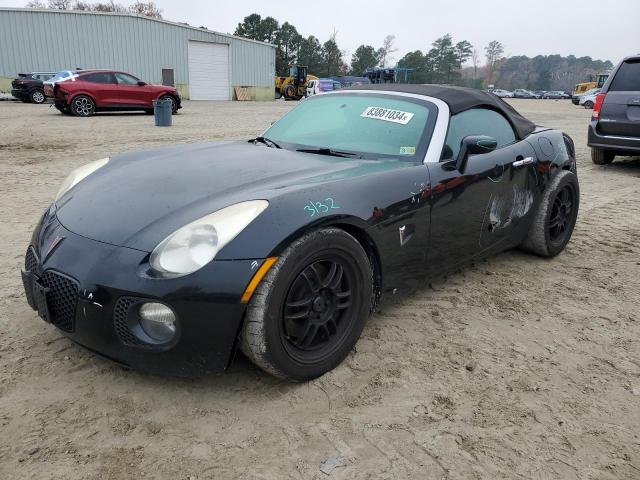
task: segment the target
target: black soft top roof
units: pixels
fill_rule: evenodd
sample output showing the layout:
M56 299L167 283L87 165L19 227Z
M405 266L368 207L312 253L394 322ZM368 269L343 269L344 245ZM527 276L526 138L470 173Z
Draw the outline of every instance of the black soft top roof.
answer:
M485 107L493 109L503 114L508 119L515 130L520 141L533 132L537 128L535 124L521 115L510 105L498 97L485 91L463 87L425 84L372 84L350 87L345 90L369 90L392 91L434 97L443 101L448 105L452 115L477 107Z

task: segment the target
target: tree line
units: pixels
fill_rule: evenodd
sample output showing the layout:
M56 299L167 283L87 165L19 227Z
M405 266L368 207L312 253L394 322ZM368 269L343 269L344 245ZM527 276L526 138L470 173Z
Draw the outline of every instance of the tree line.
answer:
M493 76L493 82L497 87L512 90L516 88L524 88L532 90L561 90L571 91L577 83L596 80L597 74L605 73L612 69L613 65L611 61L595 60L588 56L583 57L552 55L539 55L532 58L527 56L512 56L508 58L500 58L496 61ZM467 77L472 75L471 71L467 71L462 74Z
M310 73L320 76L354 75L359 77L367 68L391 66L393 59L392 54L397 51L394 35L387 35L378 48L367 44L359 45L351 56L348 64L345 60L345 53L338 45L336 32L332 33L324 43L314 36L305 37L299 33L295 26L287 22L281 24L271 16L263 17L256 13L247 16L236 27L233 35L274 44L276 48L276 75L286 75L290 65L299 64L308 66ZM487 79L480 79L475 74L472 82L462 75L463 64L471 59L477 75L479 54L469 41L463 40L454 43L452 35L447 34L433 42L431 49L424 53L419 50L408 53L397 62L397 66L411 69L408 78L410 83L428 83L459 84L480 87L485 83L490 83L504 51L502 44L497 41L491 42L485 49L486 64L489 71Z
M352 55L350 65L344 60L345 53L337 44L337 32L333 32L326 41L322 42L313 35L306 37L299 33L296 27L288 22L280 24L275 18L268 16L264 18L260 15L255 13L245 17L236 27L234 35L255 40L271 43L276 46L276 71L278 75L286 75L290 65L299 64L308 66L310 73L319 76L328 76L352 74L360 76L366 68L389 64L392 59L391 54L396 51L394 47L395 36L387 35L378 49L368 45L361 45Z
M337 42L337 35L335 31L323 42L314 36L305 37L289 22L280 23L275 18L254 13L245 17L236 27L234 35L270 43L276 45L276 71L278 75L287 75L289 65L299 64L309 66L309 73L320 76L349 75L359 76L369 67L396 65L411 69L408 78L409 83L428 83L462 85L477 88L485 88L490 85L506 89L524 88L535 90L571 90L576 83L589 80L597 74L612 69L611 61L594 60L589 57L551 55L534 57L520 56L504 57L504 45L499 40L493 40L480 50L466 40L455 41L450 33L435 40L427 51L417 50L406 54L394 64L392 54L397 51L394 35L387 35L379 48L367 44L359 45L348 60Z
M130 5L126 6L113 0L106 2L90 2L75 0L50 0L46 3L42 0L31 0L26 5L27 8L66 10L106 12L130 13L153 18L162 19L162 10L158 8L153 1L143 2L145 1L137 1Z

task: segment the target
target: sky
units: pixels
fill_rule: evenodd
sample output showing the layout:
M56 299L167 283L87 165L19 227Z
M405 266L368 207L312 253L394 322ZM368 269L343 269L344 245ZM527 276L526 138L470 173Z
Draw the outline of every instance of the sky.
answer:
M252 13L274 17L281 23L287 21L295 26L303 36L315 35L323 42L336 30L338 44L345 52L347 61L360 44L369 44L378 48L387 34L396 35L395 47L399 50L392 55L394 63L406 53L419 49L426 52L435 39L450 32L455 41L468 40L481 52L491 40L498 40L505 46L505 56L522 55L529 56L555 54L585 56L617 63L622 57L640 52L640 0L538 0L531 2L512 0L452 0L446 1L424 0L343 0L339 1L305 0L301 1L265 0L155 0L165 19L204 27L223 33L233 33L237 24L246 16ZM28 0L0 0L0 6L24 6ZM118 0L125 5L133 0Z

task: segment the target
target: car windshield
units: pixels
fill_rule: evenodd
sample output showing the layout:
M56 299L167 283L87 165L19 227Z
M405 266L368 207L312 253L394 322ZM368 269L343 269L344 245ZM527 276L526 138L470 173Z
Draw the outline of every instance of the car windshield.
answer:
M402 98L384 94L347 93L349 94L331 94L313 97L299 105L275 123L264 133L264 137L287 149L298 150L322 149L325 153L338 152L349 152L358 157L370 159L395 158L411 161L421 162L426 152L437 115L437 108L433 103L413 98Z

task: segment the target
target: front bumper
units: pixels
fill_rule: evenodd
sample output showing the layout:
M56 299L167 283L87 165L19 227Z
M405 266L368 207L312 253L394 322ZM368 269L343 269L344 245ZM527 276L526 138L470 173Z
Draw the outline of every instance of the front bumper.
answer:
M184 277L169 279L148 278L139 273L149 257L147 252L106 244L77 235L64 228L50 209L34 232L25 262L24 283L26 293L32 307L59 329L62 334L81 345L124 366L151 373L184 376L193 376L224 372L233 356L246 305L239 301L243 292L262 260L214 261L200 270ZM142 300L159 301L171 307L178 320L178 337L169 347L139 343L123 329L121 320L123 311Z
M588 128L588 145L589 147L620 152L620 154L627 153L634 155L640 154L640 136L636 137L609 135L605 135L599 132L598 131L598 122L592 120Z

